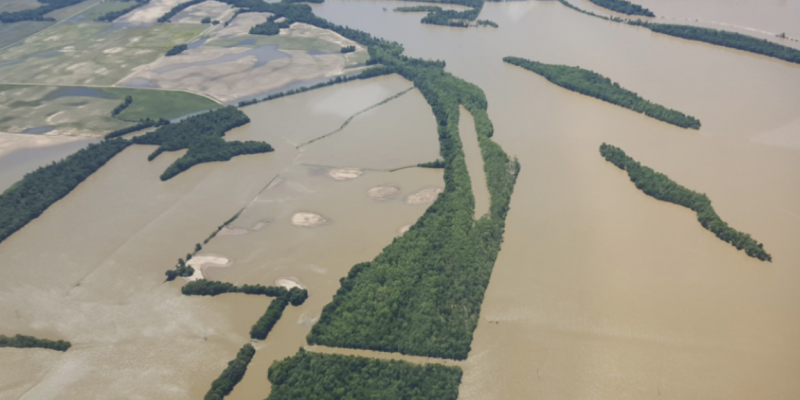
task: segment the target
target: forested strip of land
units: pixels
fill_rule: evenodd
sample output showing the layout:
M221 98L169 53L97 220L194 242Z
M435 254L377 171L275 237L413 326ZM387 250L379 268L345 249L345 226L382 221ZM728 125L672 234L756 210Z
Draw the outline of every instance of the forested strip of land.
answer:
M244 376L251 361L256 351L252 345L248 343L243 346L239 351L235 359L229 362L227 367L222 373L212 384L210 389L204 397L204 400L221 400L231 392L237 383L238 384Z
M228 141L222 139L226 132L250 122L249 117L235 107L229 106L187 118L177 123L162 126L154 131L132 139L133 143L159 146L149 157L149 161L155 158L164 151L174 151L187 148L188 152L171 164L161 176L161 180L167 180L199 163L218 161L226 161L237 155L272 152L273 148L265 142L247 141L248 142Z
M648 9L625 0L588 0L591 2L599 6L618 13L629 15L637 15L649 17L655 17L655 15Z
M600 147L600 153L608 161L627 172L632 182L646 194L660 200L669 202L689 208L697 213L698 220L703 227L713 233L719 238L740 250L744 250L748 256L764 261L771 261L771 256L763 249L763 245L755 240L748 234L733 229L719 217L713 208L707 195L693 191L678 184L665 175L657 172L650 168L642 165L630 157L622 150L614 146L603 143Z
M460 368L434 364L418 365L402 361L373 359L353 356L322 354L301 350L297 355L274 363L269 369L268 378L273 385L268 400L327 399L350 399L357 400L380 399L447 400L457 400L462 373Z
M56 341L45 339L40 339L35 337L17 334L16 336L10 337L4 335L0 335L0 347L27 348L39 348L50 349L64 352L71 347L71 343L67 341L61 340Z
M181 288L182 294L188 295L214 296L226 293L240 293L252 295L262 295L270 297L277 297L288 296L290 303L294 306L300 305L308 298L307 289L293 288L291 290L278 286L264 286L259 284L238 286L228 282L213 281L207 280L197 280L188 283Z
M40 7L12 12L4 12L0 13L0 22L5 23L11 23L23 21L55 21L55 19L44 17L46 14L56 10L77 4L85 0L39 0Z
M39 216L51 205L65 196L113 157L132 143L122 139L110 139L96 144L92 144L60 161L52 163L25 175L23 179L15 184L0 195L0 243L4 240L31 221Z
M608 78L594 72L577 67L558 65L546 64L515 57L504 57L504 61L510 64L518 66L543 76L549 81L564 88L614 104L665 122L684 128L699 129L701 125L700 121L693 117L651 102L642 98L635 93L620 87L618 83L612 81Z
M691 40L699 41L750 52L775 58L794 63L800 64L800 50L785 46L763 39L756 38L738 33L706 28L691 26L667 24L662 24L639 21L629 21L628 23L632 25L641 26L645 27L655 32Z
M112 11L105 14L97 18L98 21L105 22L111 22L118 18L143 5L148 4L150 0L135 0L135 4L125 9L117 11Z
M179 4L175 6L157 20L160 23L164 23L169 21L169 20L180 12L192 6L205 2L207 0L191 0Z

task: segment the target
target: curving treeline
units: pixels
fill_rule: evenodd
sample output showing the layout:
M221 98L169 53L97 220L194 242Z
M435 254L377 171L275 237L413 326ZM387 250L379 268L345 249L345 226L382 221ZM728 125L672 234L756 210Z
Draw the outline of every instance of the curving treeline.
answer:
M60 161L52 163L25 175L23 179L15 184L0 195L0 243L12 234L43 213L46 209L69 193L83 181L96 171L117 154L132 143L122 139L110 139L96 144L92 144Z
M623 88L608 78L594 72L577 67L561 65L546 64L515 57L506 57L502 59L507 63L518 66L543 76L549 81L564 88L614 104L665 122L684 128L699 129L701 125L700 121L693 117L651 102L642 98L635 93Z
M588 0L591 2L599 6L615 12L630 15L636 15L650 17L655 17L652 11L639 5L630 2L625 0Z
M213 381L211 387L204 397L204 400L221 400L231 392L237 383L238 384L244 376L251 361L256 351L252 345L248 343L243 346L239 351L235 359L229 362L226 368L217 379Z
M690 40L699 41L721 46L750 52L775 58L794 63L800 64L800 50L782 45L763 39L756 38L738 33L706 28L691 26L667 24L662 24L639 21L629 21L628 23L632 25L645 27L655 32Z
M646 194L660 200L669 202L689 208L697 213L698 220L703 227L713 233L720 239L731 244L739 250L744 250L747 255L763 261L771 261L773 257L764 250L763 245L755 240L748 234L733 229L719 217L713 208L707 195L693 191L678 184L665 175L657 172L648 167L642 165L630 157L622 150L614 146L603 143L600 147L600 153L608 161L627 172L632 182Z
M36 8L29 9L12 12L4 12L0 13L0 22L5 23L11 23L25 21L55 21L55 19L50 17L45 17L45 15L53 11L80 3L85 0L39 0L40 6Z
M141 6L148 4L150 0L135 0L135 4L125 9L116 11L112 11L98 17L96 21L107 22L111 22Z
M0 335L0 347L27 348L41 348L54 350L63 352L67 350L71 347L71 343L67 341L61 340L54 341L52 340L36 338L36 337L17 334L17 335L11 337L3 335Z

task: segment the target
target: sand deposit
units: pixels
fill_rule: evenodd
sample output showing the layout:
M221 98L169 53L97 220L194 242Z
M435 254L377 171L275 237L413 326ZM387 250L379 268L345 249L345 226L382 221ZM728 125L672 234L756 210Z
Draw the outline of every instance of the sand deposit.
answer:
M329 221L320 215L315 213L305 212L300 212L293 215L291 221L292 224L299 227L316 227L324 225Z
M22 148L32 148L52 146L82 140L81 138L61 136L41 135L20 134L0 132L0 156L2 156Z
M401 236L409 230L411 226L412 225L408 224L403 226L398 229L398 232Z
M429 188L425 188L406 197L405 201L408 204L416 205L433 203L435 201L439 194L444 191L440 188L436 188L433 187Z
M206 17L223 22L225 20L233 13L232 8L230 5L216 1L205 1L205 2L192 6L182 11L173 17L169 22L176 23L200 23Z
M300 282L298 278L294 277L281 277L276 280L275 283L276 286L283 287L289 290L296 287L296 288L305 289L305 286Z
M382 185L371 188L367 192L368 196L373 199L379 201L385 201L390 200L396 197L400 193L400 188L394 185Z
M239 228L234 228L226 226L227 227L224 227L220 230L219 235L226 236L235 236L247 234L249 232L245 229Z
M328 170L328 175L332 178L338 181L343 181L355 179L359 177L363 174L362 170L358 168L339 168L335 169Z
M194 269L194 274L186 279L192 281L205 278L203 274L203 270L210 267L227 267L231 265L231 260L225 257L211 254L199 254L192 257L186 264Z

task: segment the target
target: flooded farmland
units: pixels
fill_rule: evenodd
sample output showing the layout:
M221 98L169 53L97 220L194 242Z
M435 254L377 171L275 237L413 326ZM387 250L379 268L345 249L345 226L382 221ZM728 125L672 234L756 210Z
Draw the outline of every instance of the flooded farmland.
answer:
M464 370L459 399L658 399L662 398L789 399L800 394L800 246L800 112L800 66L739 51L683 40L582 15L553 1L487 3L480 16L499 23L500 29L462 29L420 25L421 15L386 12L407 2L329 0L313 7L317 16L404 44L408 56L445 60L448 71L484 89L497 142L522 164L506 225L505 239L488 288L469 358L459 364ZM179 154L165 154L148 164L149 147L130 147L36 220L0 244L0 315L5 331L73 341L74 348L63 354L3 349L0 368L15 373L0 375L0 399L109 398L187 399L201 397L241 345L249 340L247 331L268 305L267 298L234 294L209 297L180 296L181 280L165 284L163 273L232 215L242 214L204 247L202 253L230 259L229 266L203 268L204 277L227 282L272 285L283 278L307 287L311 296L302 307L289 307L266 341L258 343L256 357L229 399L265 398L270 392L265 373L274 360L293 355L353 264L370 260L426 210L426 194L444 186L441 170L413 167L439 157L435 119L418 91L407 80L391 76L334 86L243 108L253 122L228 133L228 140L267 140L275 153L238 157L225 163L203 164L165 183L157 177ZM621 147L633 157L687 187L708 194L723 220L761 240L773 256L772 264L751 259L702 228L692 211L647 197L597 152L603 141ZM500 61L509 54L548 63L575 65L601 73L645 98L698 117L704 125L699 131L684 130L555 86L539 76ZM731 10L722 2L641 1L659 15L694 17L799 36L787 22L800 20L798 2L742 2ZM488 194L475 177L483 170L468 113L462 112L461 133L476 199L476 218L488 207ZM363 354L335 349L336 354Z

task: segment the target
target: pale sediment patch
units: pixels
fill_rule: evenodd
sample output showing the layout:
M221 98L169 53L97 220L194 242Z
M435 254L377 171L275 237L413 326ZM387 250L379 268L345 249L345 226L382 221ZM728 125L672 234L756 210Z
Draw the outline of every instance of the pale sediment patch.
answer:
M298 278L294 277L283 277L276 279L275 286L283 287L289 290L293 288L305 289L306 287L302 284Z
M335 169L328 170L328 175L332 178L338 181L342 181L355 179L359 177L363 174L362 170L358 168L339 168Z
M257 231L261 229L265 226L272 223L274 221L272 218L268 218L261 221L259 221L253 226L252 230Z
M379 201L385 201L390 200L396 197L400 193L400 188L394 185L382 185L371 188L367 192L368 196L373 199Z
M50 135L36 135L0 132L0 156L4 155L23 148L32 148L52 146L82 140L82 138L74 137Z
M293 215L291 221L292 224L299 227L315 227L325 225L329 221L320 215L315 213L305 212L300 212Z
M227 227L224 227L220 230L219 235L226 236L234 236L243 235L248 233L248 230L240 228L234 228L226 226Z
M429 188L425 188L414 193L406 197L406 203L415 205L422 204L427 204L431 203L435 201L439 194L443 192L442 188L431 187Z
M227 267L231 265L231 260L222 256L210 254L200 254L192 257L186 264L194 269L194 274L186 279L190 281L201 279L205 279L203 272L204 269L211 267Z
M402 236L404 234L410 229L411 225L409 224L401 226L398 230L398 234Z
M108 54L115 54L123 51L125 49L122 47L114 47L112 48L111 48L103 50L103 53Z

